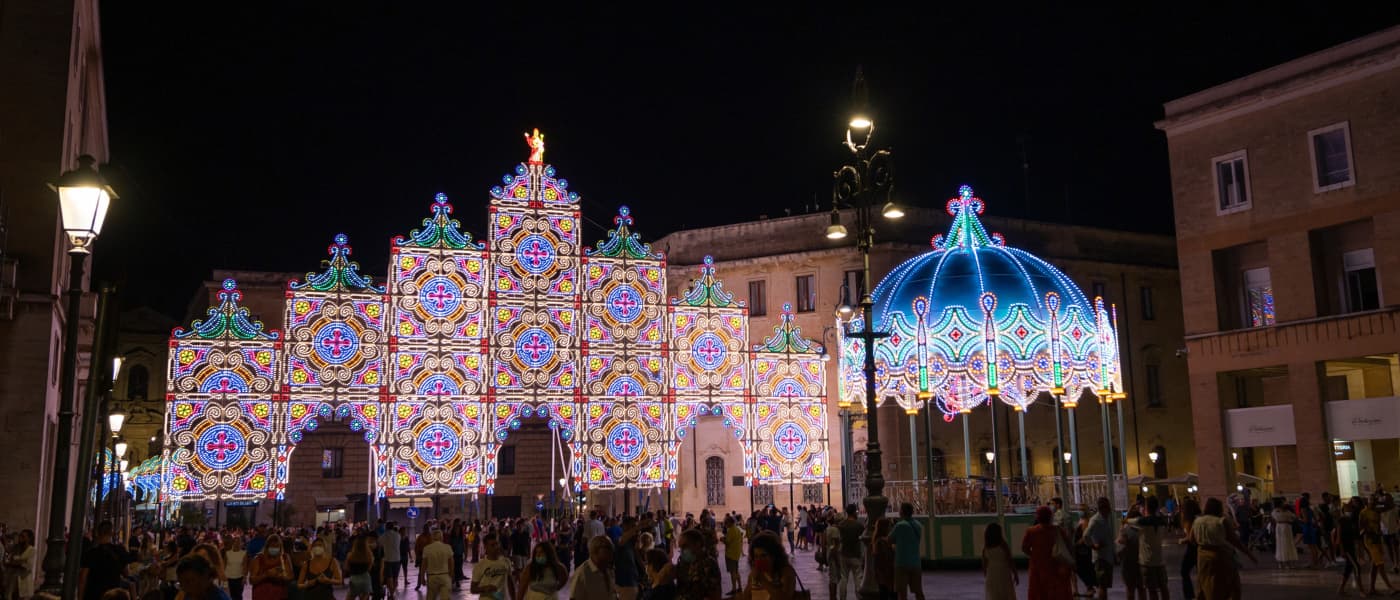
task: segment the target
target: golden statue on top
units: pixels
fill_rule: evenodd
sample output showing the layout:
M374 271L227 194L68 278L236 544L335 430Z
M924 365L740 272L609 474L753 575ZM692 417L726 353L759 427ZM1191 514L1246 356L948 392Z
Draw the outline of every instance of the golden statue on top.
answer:
M527 145L532 149L528 159L528 164L544 164L545 138L538 128L534 128L533 135L529 133L524 134Z

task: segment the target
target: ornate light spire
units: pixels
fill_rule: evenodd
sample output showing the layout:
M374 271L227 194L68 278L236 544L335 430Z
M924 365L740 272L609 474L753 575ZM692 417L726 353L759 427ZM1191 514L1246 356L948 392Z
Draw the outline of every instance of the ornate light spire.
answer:
M988 234L978 217L986 209L982 199L975 196L971 186L964 185L959 187L958 196L948 201L946 210L954 219L947 234L935 236L932 241L933 247L942 250L951 250L960 248L969 249L991 246L1004 246L1004 241L999 234Z
M265 331L262 321L251 320L248 309L239 305L242 296L236 285L235 280L230 278L222 281L222 288L218 293L219 305L208 308L206 320L195 320L190 331L178 326L172 332L172 336L181 339L219 339L225 337L242 340L279 340L280 333L276 330Z
M431 208L433 215L422 221L422 229L413 229L406 240L403 236L394 237L394 245L400 247L432 247L458 249L475 248L479 249L482 245L473 243L470 234L461 231L459 221L450 217L453 209L445 194L439 193L434 197L434 203Z
M732 294L723 289L723 282L716 278L713 257L706 255L701 266L701 277L695 280L692 285L680 299L672 299L673 304L697 307L731 308L744 306L744 302L736 302Z
M804 337L801 333L800 327L795 324L790 304L784 304L780 323L775 327L773 335L765 339L764 344L754 345L753 350L757 352L792 353L819 353L820 351L812 341Z
M614 219L616 228L608 231L608 238L598 244L596 248L587 251L585 255L615 258L648 259L657 259L664 258L659 253L653 254L650 245L642 242L639 235L631 231L630 227L634 222L630 214L630 210L626 205L619 207L619 213Z
M292 290L303 291L336 291L359 292L363 291L381 293L386 291L384 287L373 285L370 278L359 273L359 264L348 259L352 251L345 234L339 233L333 239L333 244L327 248L331 258L322 262L323 273L308 272L304 282L291 281L289 286Z

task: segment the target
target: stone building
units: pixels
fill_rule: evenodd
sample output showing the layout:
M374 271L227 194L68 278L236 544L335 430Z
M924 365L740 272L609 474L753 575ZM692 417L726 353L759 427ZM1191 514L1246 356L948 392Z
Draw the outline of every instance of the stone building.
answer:
M1165 118L1156 124L1167 136L1174 194L1193 418L1203 494L1216 496L1233 488L1240 473L1274 479L1278 493L1337 491L1346 496L1400 481L1400 416L1395 398L1400 329L1395 302L1400 299L1400 105L1400 27L1395 27L1165 103Z
M5 502L0 504L0 520L12 529L34 528L40 545L35 556L43 556L49 513L49 491L53 480L60 407L59 378L65 319L80 318L78 398L84 393L92 334L93 296L89 295L81 315L64 314L69 267L66 238L60 233L57 196L45 184L77 166L79 155L91 155L102 165L109 159L97 0L60 1L18 0L0 5L0 80L6 84L0 99L0 213L4 220L0 232L0 398L0 455L7 457ZM74 418L73 447L77 447L80 416ZM94 245L100 257L103 241L99 238Z
M1190 431L1184 363L1178 354L1183 334L1177 275L1171 237L994 217L997 200L993 198L982 222L1013 245L1033 253L1064 271L1091 297L1098 295L1117 305L1127 392L1124 445L1114 425L1115 448L1125 448L1129 476L1176 477L1197 469ZM833 242L823 236L829 215L822 213L769 219L677 232L657 240L652 246L667 253L671 296L680 295L706 255L713 255L718 275L750 309L752 337L773 331L784 305L791 305L804 334L835 348L835 311L841 304L856 305L862 291L861 256L849 241ZM909 416L893 402L879 410L885 479L899 483L928 477L930 467L937 478L990 475L984 454L992 448L988 411L973 414L970 429L972 465L965 460L962 428L935 413L931 432L923 415ZM749 491L742 484L738 445L724 433L719 417L702 417L685 448L676 503L686 509L750 510ZM864 415L854 406L849 427L836 407L837 375L834 360L828 365L832 485L795 489L755 490L755 504L845 503L863 496ZM913 208L901 220L880 222L871 259L872 283L905 260L930 250L929 238L947 230L951 217L941 210ZM1027 455L1031 477L1052 476L1063 450L1056 448L1050 401L1046 396L1027 415ZM1104 474L1102 423L1097 403L1080 404L1078 424L1081 475ZM1005 410L999 432L1003 476L1020 476L1020 455L1016 420ZM842 497L841 473L854 481L855 492ZM843 458L849 451L857 458L848 466ZM1159 457L1154 465L1148 456L1154 449Z

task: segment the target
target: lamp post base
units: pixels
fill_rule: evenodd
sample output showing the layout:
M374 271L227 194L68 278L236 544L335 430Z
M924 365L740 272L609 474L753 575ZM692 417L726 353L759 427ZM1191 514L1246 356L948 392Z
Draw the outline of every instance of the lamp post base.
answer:
M865 530L861 537L865 551L865 565L863 577L858 590L858 597L862 600L879 600L881 596L877 580L876 567L873 553L869 551L871 538L873 538L876 521L886 515L889 504L889 499L882 495L868 495L863 500L867 520Z

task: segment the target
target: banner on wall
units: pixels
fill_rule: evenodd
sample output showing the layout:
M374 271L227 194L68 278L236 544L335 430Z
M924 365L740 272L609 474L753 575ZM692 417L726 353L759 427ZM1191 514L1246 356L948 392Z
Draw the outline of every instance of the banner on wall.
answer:
M1331 439L1352 441L1363 440L1400 438L1400 397L1389 397L1334 401L1327 403L1328 429Z
M1297 444L1292 405L1276 405L1272 406L1232 409L1226 411L1227 428L1230 447L1238 448L1282 446Z

